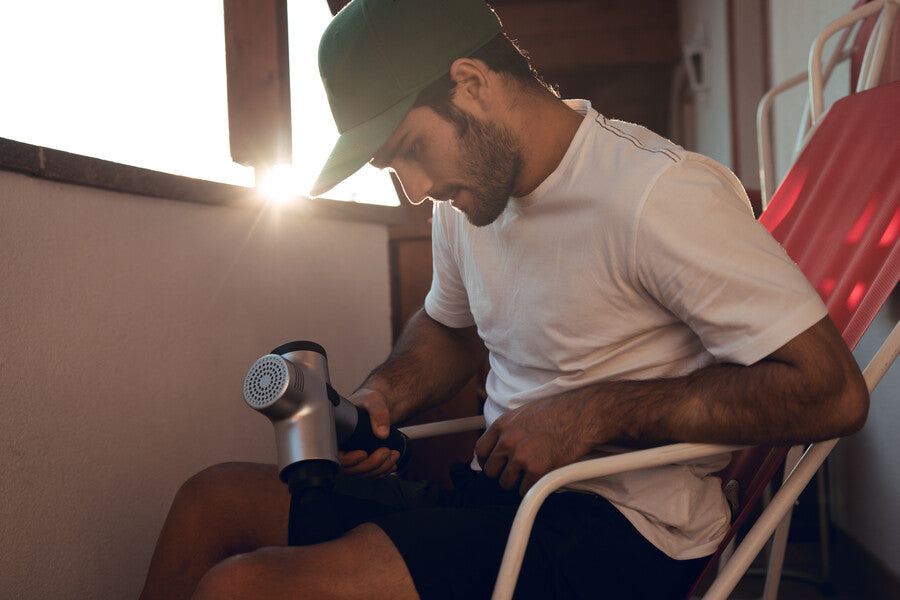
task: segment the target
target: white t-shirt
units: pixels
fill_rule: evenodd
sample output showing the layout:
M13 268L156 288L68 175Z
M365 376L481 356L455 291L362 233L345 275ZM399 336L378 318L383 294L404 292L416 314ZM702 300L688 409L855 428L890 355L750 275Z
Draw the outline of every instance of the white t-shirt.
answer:
M681 376L718 361L752 365L827 315L825 307L802 273L753 216L745 192L734 175L715 161L688 151L637 125L605 119L583 101L568 102L585 117L559 167L526 197L512 198L503 214L489 226L476 228L446 203L435 203L433 226L434 277L424 308L432 318L450 327L476 326L490 353L485 415L489 424L504 412L534 401L601 381ZM572 486L604 495L657 547L675 559L698 558L712 553L729 526L730 513L717 478L706 476L727 465L727 455L710 459L615 475Z

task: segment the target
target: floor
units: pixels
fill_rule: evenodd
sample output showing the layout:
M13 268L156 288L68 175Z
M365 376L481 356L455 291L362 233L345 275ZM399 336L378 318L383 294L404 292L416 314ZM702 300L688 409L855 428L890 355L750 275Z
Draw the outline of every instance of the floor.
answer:
M784 573L779 586L778 600L900 600L900 583L883 567L879 567L876 560L864 549L846 535L832 527L827 531L830 559L823 559L820 542L819 515L815 486L810 486L804 492L794 510L785 558ZM728 600L760 600L763 591L767 553L765 548L730 596ZM823 562L827 563L823 573Z
M833 573L829 583L823 583L820 562L818 545L809 543L791 543L788 549L785 561L785 572L779 587L778 600L873 600L856 594L851 590L838 588L843 587L835 583L846 578L846 574ZM757 559L757 563L748 575L744 577L730 597L731 600L755 600L761 598L765 578L761 559Z
M779 587L778 600L896 600L898 596L873 593L871 590L861 591L859 587L859 574L841 565L848 565L846 561L832 560L831 572L827 583L823 582L819 544L816 541L789 542L785 560L785 572ZM742 579L733 593L729 596L729 600L757 600L761 598L765 579L763 559L758 558L750 572Z

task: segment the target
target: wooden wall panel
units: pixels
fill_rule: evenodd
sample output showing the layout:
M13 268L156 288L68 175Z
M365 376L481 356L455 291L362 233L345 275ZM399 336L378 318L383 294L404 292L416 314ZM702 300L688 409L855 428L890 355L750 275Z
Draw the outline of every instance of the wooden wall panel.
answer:
M602 66L657 62L669 62L678 60L680 51L677 36L677 4L669 0L608 0L601 2L585 0L528 2L507 0L492 3L501 18L505 30L529 52L535 65L539 70L572 69L589 69Z

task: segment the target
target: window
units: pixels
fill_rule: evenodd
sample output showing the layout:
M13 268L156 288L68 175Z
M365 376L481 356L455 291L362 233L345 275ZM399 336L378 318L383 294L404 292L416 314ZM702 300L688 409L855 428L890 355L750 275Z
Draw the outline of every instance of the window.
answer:
M0 137L163 172L250 187L254 185L254 169L233 163L229 151L223 10L221 0L157 0L153 2L123 2L119 0L30 0L0 3L0 83ZM317 70L318 39L331 17L326 0L288 0L294 164L276 169L290 181L292 194L306 195L337 136ZM386 205L399 205L397 195L388 175L368 166L328 194L329 198Z
M314 182L338 136L323 87L319 76L317 56L319 38L332 17L326 0L288 0L289 51L294 175L299 193L306 194ZM328 198L395 206L399 204L397 193L387 173L366 165L361 170L326 194Z
M0 137L164 172L241 185L253 186L253 169L232 163L229 152L222 5L220 0L158 0L151 3L114 0L30 0L26 2L4 2L0 7L0 76L5 91L0 96Z

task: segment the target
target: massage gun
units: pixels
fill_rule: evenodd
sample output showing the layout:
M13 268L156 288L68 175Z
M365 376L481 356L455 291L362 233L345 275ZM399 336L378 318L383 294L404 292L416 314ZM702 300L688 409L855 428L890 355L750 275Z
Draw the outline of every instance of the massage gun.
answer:
M398 469L410 459L409 438L393 427L387 439L378 438L373 433L368 412L339 395L330 384L325 350L318 344L308 341L295 341L280 346L254 363L243 380L244 402L271 419L275 430L279 476L289 487L292 496L289 531L289 544L294 545L324 541L337 536L336 516L330 505L329 499L338 469L338 448L345 451L361 449L370 453L383 445L399 452Z

